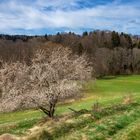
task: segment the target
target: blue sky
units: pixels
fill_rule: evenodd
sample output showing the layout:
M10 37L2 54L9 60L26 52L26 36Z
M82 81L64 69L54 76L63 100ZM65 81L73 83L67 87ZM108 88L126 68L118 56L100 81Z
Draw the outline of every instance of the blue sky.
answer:
M53 34L59 32L67 32L72 31L81 34L84 30L90 31L98 29L103 30L115 30L119 32L124 32L132 34L140 34L140 0L0 0L0 33L9 34L26 34L30 35L39 34L37 35L46 34Z

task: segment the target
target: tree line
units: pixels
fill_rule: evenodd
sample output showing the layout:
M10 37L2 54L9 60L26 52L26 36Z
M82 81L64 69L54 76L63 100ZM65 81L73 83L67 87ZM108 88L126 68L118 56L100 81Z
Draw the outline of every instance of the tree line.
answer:
M81 55L84 53L87 53L90 61L92 62L94 70L93 73L96 77L100 77L105 75L128 74L139 74L140 72L140 37L135 35L135 36L130 35L125 33L120 33L113 31L102 31L96 30L98 31L89 32L85 32L84 31L82 35L78 35L76 34L71 32L67 33L58 33L54 35L34 36L18 35L0 35L0 57L5 61L26 61L26 63L30 64L33 54L34 50L39 49L37 48L42 48L47 51L52 48L58 46L69 47L74 51L72 52Z

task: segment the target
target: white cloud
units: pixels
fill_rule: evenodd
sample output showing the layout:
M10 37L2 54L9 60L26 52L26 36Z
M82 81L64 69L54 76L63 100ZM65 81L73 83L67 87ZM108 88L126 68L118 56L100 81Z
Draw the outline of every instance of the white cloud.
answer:
M39 6L44 7L42 6L49 7L53 7L55 9L64 9L65 8L70 9L70 7L77 7L78 6L77 3L78 2L82 0L50 0L52 1L48 0L37 0L35 3L36 6Z
M1 3L0 6L0 31L3 32L7 32L18 28L28 30L34 30L44 28L48 29L53 28L51 29L60 28L69 28L77 31L78 29L83 28L105 29L106 29L129 32L135 33L140 31L140 29L136 23L131 21L136 21L140 24L140 9L135 3L133 4L121 4L121 5L115 2L109 4L96 6L91 8L86 7L88 8L78 9L80 8L73 10L72 9L68 7L78 7L77 2L81 0L52 0L50 3L50 0L37 0L36 2L28 4L19 2L16 0L12 0L5 3ZM52 6L53 10L43 10L44 6L48 8ZM62 9L65 8L67 9Z

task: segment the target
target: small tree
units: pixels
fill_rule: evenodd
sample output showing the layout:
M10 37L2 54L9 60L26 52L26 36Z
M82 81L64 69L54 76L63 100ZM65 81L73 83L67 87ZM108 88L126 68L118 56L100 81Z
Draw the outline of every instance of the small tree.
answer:
M137 47L138 45L138 49L140 49L140 42L139 40Z
M83 37L88 35L88 32L86 31L84 32L83 33Z
M32 61L31 65L27 65L23 63L18 62L14 63L4 63L0 71L0 85L1 89L0 112L4 112L15 111L21 109L35 108L37 107L50 117L53 117L55 110L56 104L60 101L69 98L73 98L78 95L81 88L81 81L83 81L90 78L92 69L89 62L88 64L86 55L79 56L72 54L72 52L69 48L59 47L53 50L49 55L42 51L37 51Z
M113 47L118 47L120 44L120 38L118 33L114 31L113 31L111 36L112 44Z

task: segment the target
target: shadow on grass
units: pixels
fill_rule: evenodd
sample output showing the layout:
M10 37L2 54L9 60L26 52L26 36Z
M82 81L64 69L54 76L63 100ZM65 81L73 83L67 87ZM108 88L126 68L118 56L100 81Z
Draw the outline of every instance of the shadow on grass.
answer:
M101 79L106 80L117 79L119 77L125 77L134 76L130 74L124 74L120 75L114 75L110 76L112 75L108 76L103 76L96 79L100 79L101 81Z
M105 77L100 77L97 79L102 80L100 79L107 80L116 79L118 77L114 76L103 76Z

